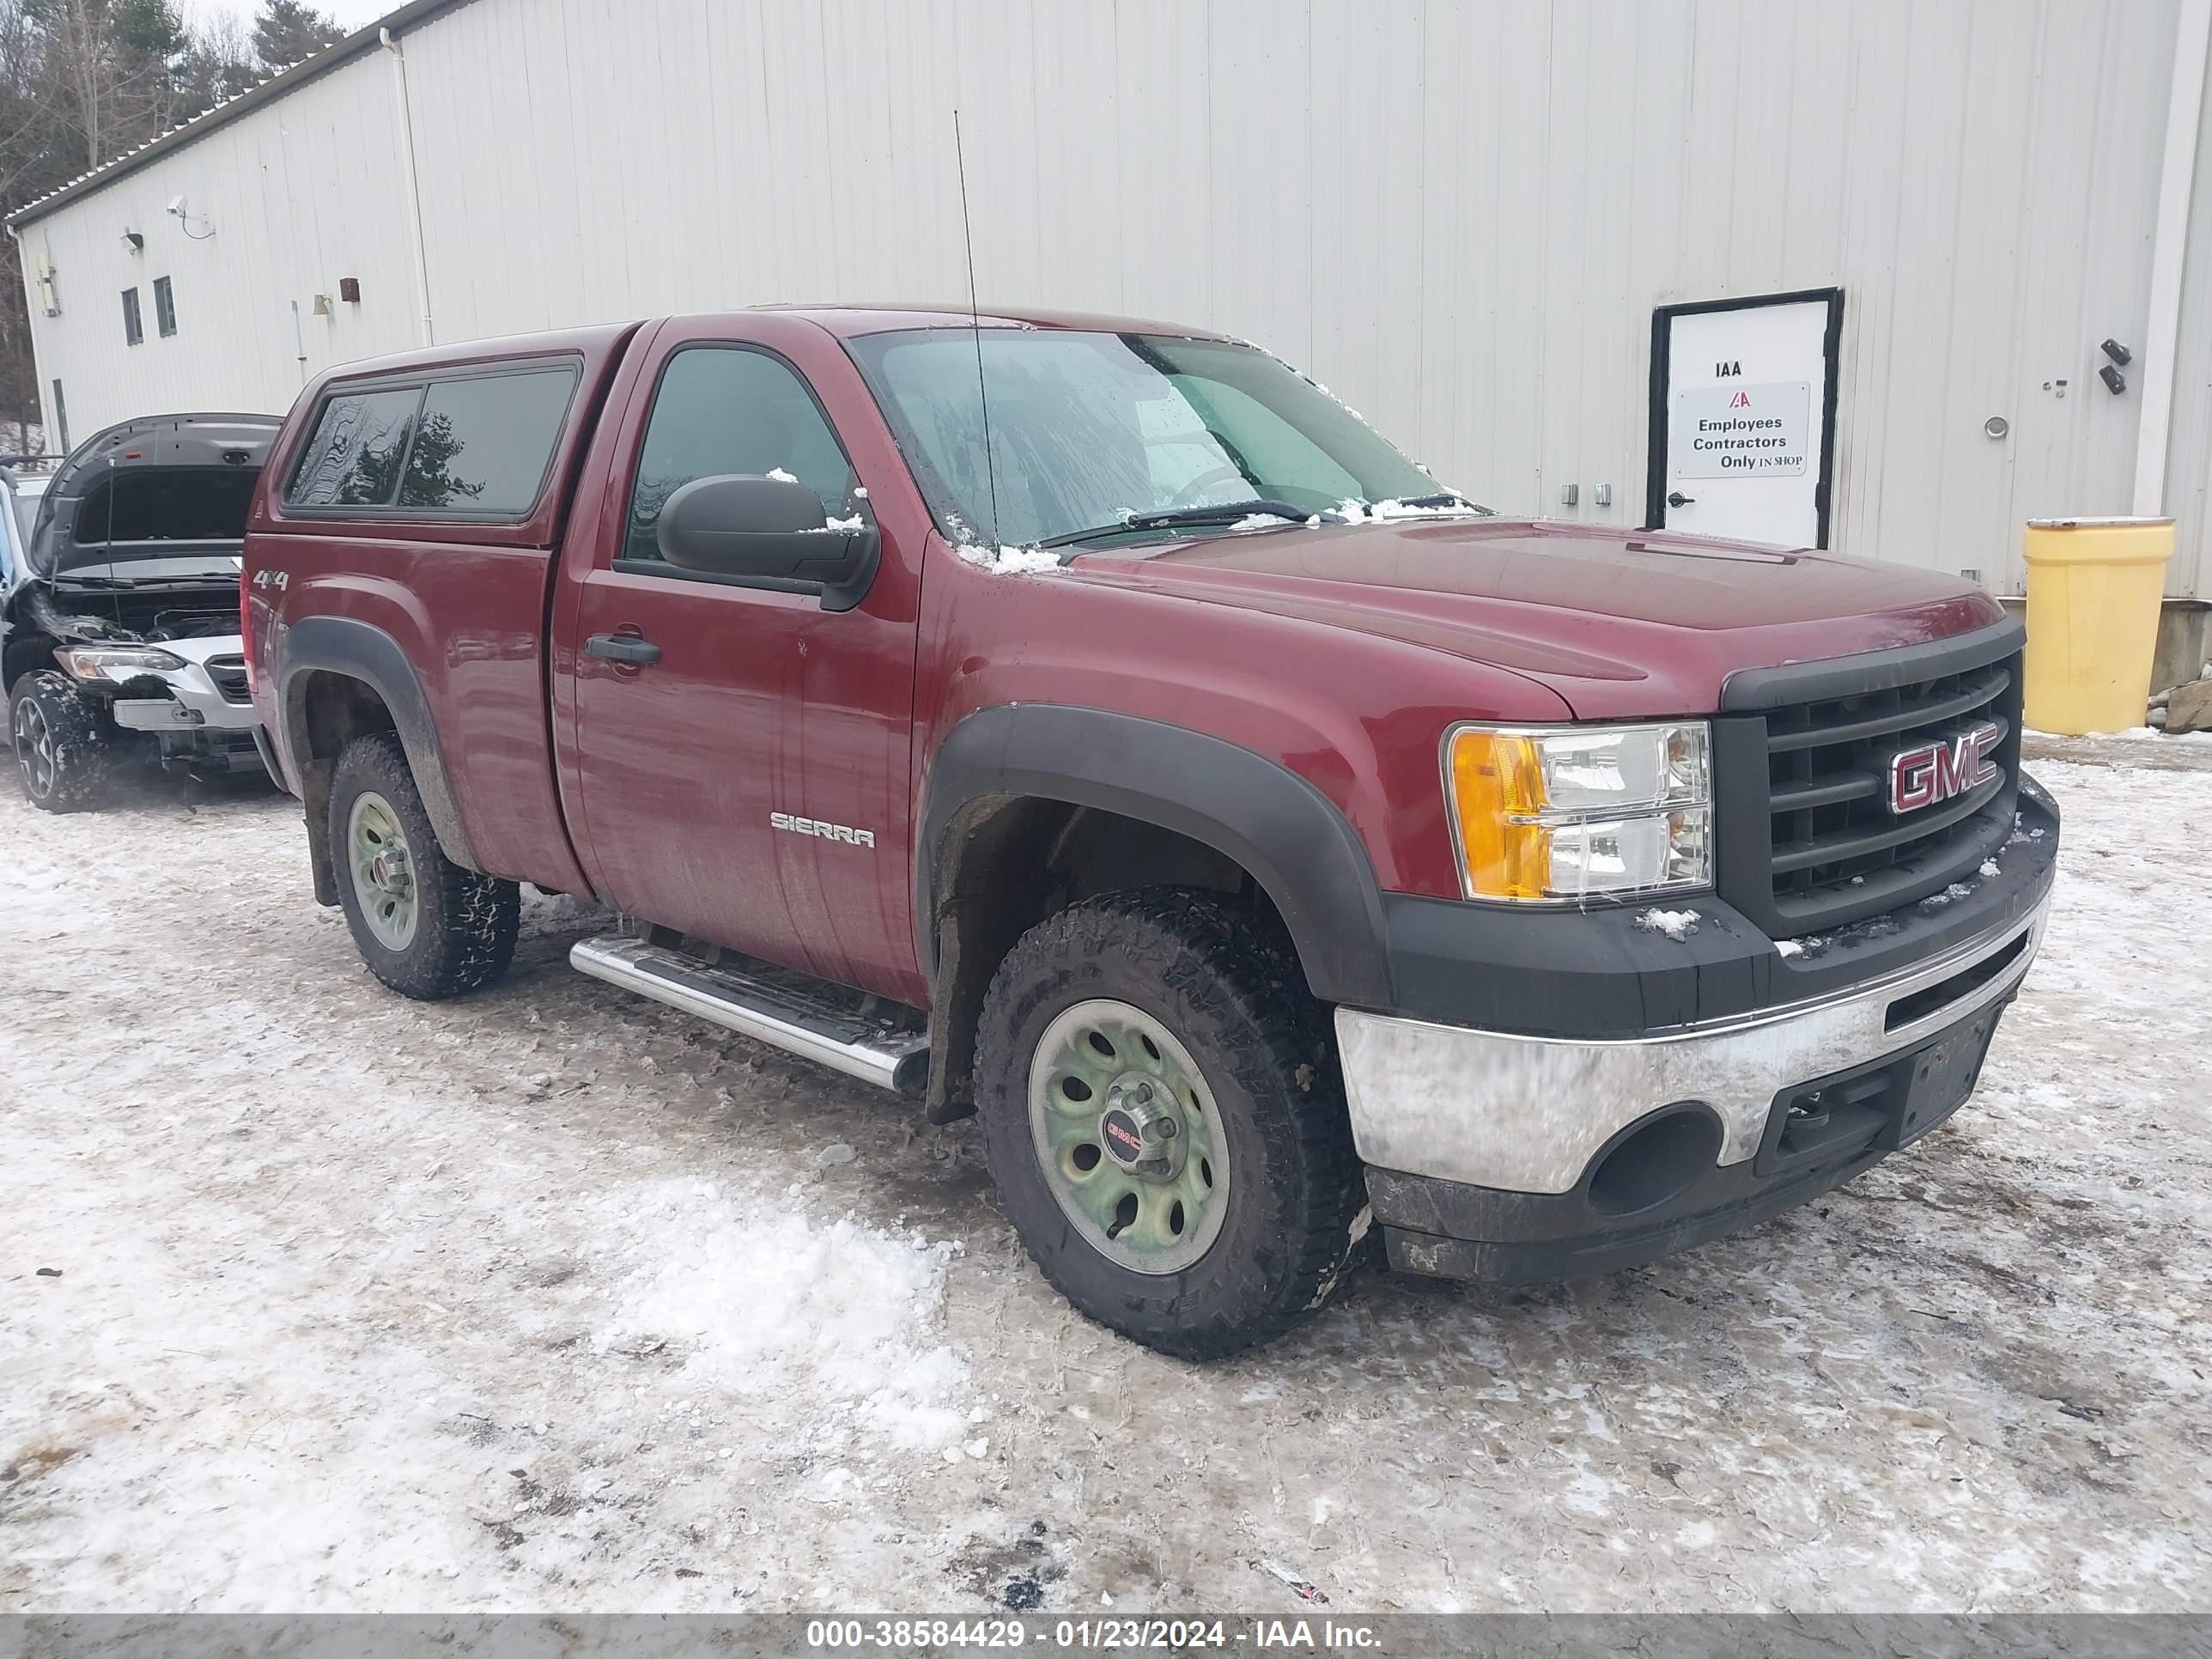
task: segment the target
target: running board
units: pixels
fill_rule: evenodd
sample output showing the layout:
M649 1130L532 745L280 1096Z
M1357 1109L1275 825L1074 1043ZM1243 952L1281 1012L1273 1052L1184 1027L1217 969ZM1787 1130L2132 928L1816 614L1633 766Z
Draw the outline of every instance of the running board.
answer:
M929 1040L927 1035L895 1030L823 997L818 999L639 939L614 935L577 942L569 954L572 966L590 975L867 1082L913 1097L922 1093L927 1077Z

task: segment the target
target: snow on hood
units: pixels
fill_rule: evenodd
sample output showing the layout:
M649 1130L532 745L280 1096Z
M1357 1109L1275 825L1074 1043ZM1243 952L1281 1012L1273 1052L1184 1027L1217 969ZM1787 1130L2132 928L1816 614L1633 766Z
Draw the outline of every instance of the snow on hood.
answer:
M1226 525L1218 534L1233 535L1301 526L1312 529L1330 522L1355 524L1491 514L1462 495L1458 504L1440 506L1388 499L1370 503L1347 497L1339 502L1328 520L1317 514L1297 519L1267 511L1254 511ZM969 564L999 574L1036 574L1057 573L1066 568L1067 560L1059 552L1036 545L990 545L974 538L973 532L953 514L954 550ZM1119 516L1125 522L1136 516L1140 509L1123 507Z
M1066 568L1058 553L1036 547L989 546L970 544L956 544L955 550L963 561L976 568L998 574L1036 574L1060 573Z

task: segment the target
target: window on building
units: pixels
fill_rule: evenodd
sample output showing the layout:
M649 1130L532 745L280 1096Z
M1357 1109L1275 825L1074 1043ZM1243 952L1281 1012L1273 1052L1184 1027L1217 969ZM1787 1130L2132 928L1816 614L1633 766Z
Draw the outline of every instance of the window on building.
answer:
M158 333L164 337L175 336L178 327L171 279L165 276L154 279L153 290Z
M134 346L143 342L143 328L138 290L135 286L123 290L121 295L126 345Z
M526 515L538 496L577 379L576 371L566 367L433 383L428 389L402 477L397 504L402 510L459 509L479 514Z
M53 408L58 431L58 448L56 453L66 453L70 448L68 417L62 380L57 378L52 380Z
M680 351L672 356L662 374L638 462L624 553L629 559L659 560L657 533L660 508L676 489L698 477L729 474L766 476L780 471L815 490L830 517L844 517L857 510L854 475L831 428L804 382L783 362L758 350L705 346Z

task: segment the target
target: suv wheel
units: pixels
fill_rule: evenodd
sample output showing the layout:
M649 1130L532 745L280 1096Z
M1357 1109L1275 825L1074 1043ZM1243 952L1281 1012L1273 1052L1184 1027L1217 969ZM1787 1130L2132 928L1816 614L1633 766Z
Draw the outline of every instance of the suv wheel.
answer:
M99 708L88 702L66 676L51 668L26 674L17 681L10 703L10 732L19 772L26 794L34 806L57 814L86 810L101 804L110 782L118 745Z
M1091 900L1054 915L1024 936L1001 965L987 996L978 1040L978 1101L991 1168L1009 1218L1048 1279L1084 1314L1154 1349L1190 1359L1214 1358L1273 1339L1333 1293L1364 1234L1364 1190L1322 1007L1310 998L1290 949L1245 914L1200 893L1159 890Z
M503 975L511 961L520 925L518 884L482 875L454 864L442 854L397 735L387 732L362 737L347 744L336 765L329 809L329 836L340 900L357 948L370 971L385 984L410 997L437 1000L478 988Z

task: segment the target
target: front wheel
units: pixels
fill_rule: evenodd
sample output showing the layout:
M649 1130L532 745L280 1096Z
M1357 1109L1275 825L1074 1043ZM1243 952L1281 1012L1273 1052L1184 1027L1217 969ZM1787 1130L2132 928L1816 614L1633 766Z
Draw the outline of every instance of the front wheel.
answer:
M412 998L439 1000L478 988L503 975L511 962L519 929L519 885L467 870L444 856L397 735L386 732L358 738L344 747L335 769L329 808L329 840L340 900L357 948L369 970L387 986Z
M118 758L118 738L100 708L79 693L74 683L57 670L27 672L18 680L10 701L10 727L13 748L25 794L35 807L55 813L82 811L100 805L108 792Z
M1246 914L1206 894L1160 889L1087 901L1051 917L1023 937L1001 966L987 996L978 1040L978 1102L991 1169L1010 1218L1046 1277L1084 1314L1149 1346L1184 1358L1214 1358L1274 1339L1334 1291L1364 1235L1364 1192L1322 1007L1312 1000L1286 944Z

